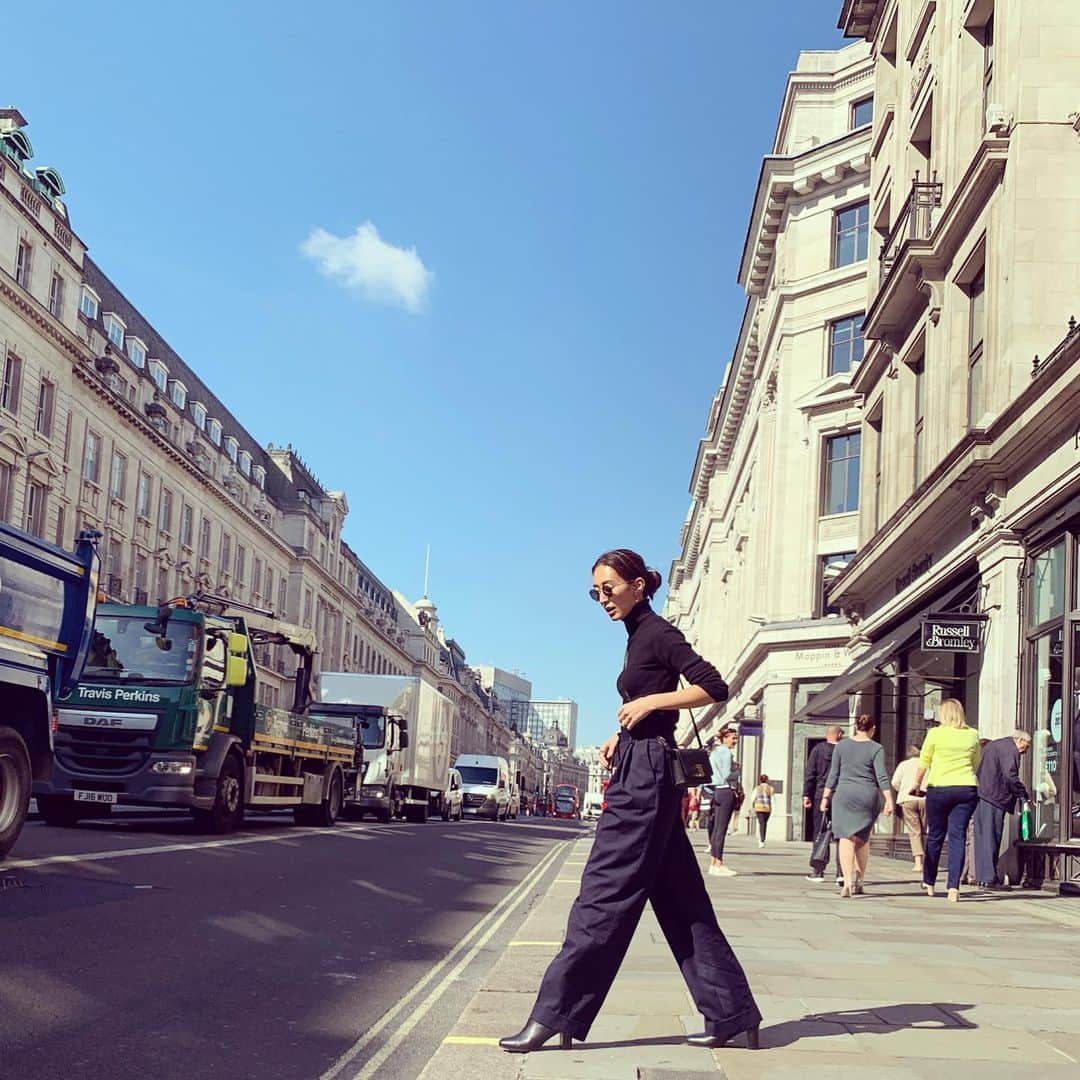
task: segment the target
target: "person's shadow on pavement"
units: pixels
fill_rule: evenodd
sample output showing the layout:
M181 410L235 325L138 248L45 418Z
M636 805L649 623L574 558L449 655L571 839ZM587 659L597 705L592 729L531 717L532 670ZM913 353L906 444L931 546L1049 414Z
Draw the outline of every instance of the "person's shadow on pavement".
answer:
M888 1034L899 1030L914 1029L929 1031L942 1030L974 1030L979 1026L961 1017L960 1012L973 1008L973 1004L936 1002L932 1003L907 1003L873 1006L861 1009L828 1011L808 1014L801 1019L763 1027L761 1034L761 1048L778 1048L792 1045L804 1039L850 1034Z

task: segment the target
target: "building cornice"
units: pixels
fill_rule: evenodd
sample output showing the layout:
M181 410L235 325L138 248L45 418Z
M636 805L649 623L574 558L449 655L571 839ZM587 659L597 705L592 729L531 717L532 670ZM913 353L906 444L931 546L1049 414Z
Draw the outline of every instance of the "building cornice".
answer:
M844 0L837 26L847 38L862 38L868 41L873 40L886 0Z

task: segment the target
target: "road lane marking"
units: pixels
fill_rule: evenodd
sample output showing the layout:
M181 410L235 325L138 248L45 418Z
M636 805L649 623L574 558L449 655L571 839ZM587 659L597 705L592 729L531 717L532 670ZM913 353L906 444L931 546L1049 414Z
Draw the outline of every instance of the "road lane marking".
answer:
M403 1011L411 1006L415 998L446 969L451 968L434 988L411 1010L408 1019L391 1034L379 1051L366 1062L361 1070L353 1075L353 1080L366 1080L374 1076L383 1063L401 1044L453 981L457 979L521 903L566 847L567 841L556 844L528 875L496 905L406 994L374 1023L363 1035L320 1076L319 1080L333 1080ZM455 959L463 952L463 956L454 964Z
M443 1040L443 1044L471 1045L487 1045L498 1046L499 1040L495 1037L455 1036L448 1036Z
M548 941L532 940L518 940L509 942L509 947L547 946L561 946L564 942L552 940Z
M135 856L205 850L224 847L300 839L316 836L344 835L361 830L371 830L373 826L359 825L313 830L293 830L265 835L234 837L223 839L96 852L56 855L11 861L4 864L4 870L33 868L47 865L89 863ZM386 835L393 835L393 831L388 831Z

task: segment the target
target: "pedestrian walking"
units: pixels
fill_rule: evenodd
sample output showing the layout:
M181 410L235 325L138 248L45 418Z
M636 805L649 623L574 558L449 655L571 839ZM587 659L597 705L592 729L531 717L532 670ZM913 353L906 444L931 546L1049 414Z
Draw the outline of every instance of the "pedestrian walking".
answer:
M978 801L977 780L975 770L979 763L980 747L976 730L968 726L962 704L955 699L943 699L937 707L938 727L930 730L923 741L913 793L926 795L928 832L923 875L923 888L928 896L934 896L939 863L947 834L948 840L948 900L959 901L961 879L965 858L966 833Z
M561 1048L570 1048L572 1038L585 1039L618 970L648 899L698 1008L705 1018L705 1032L686 1039L691 1045L714 1048L745 1032L747 1045L756 1049L761 1016L740 963L719 927L691 842L679 823L680 793L673 781L674 739L679 710L726 700L728 688L714 667L696 654L676 627L652 611L649 601L661 584L661 576L632 551L620 549L602 554L593 567L592 598L601 603L610 620L623 622L629 635L624 667L617 684L623 704L618 713L620 730L602 746L602 757L613 773L591 851L569 919L565 943L547 969L528 1022L518 1034L500 1040L500 1047L511 1052L534 1051L558 1033ZM689 685L678 690L680 674Z
M892 791L885 767L884 748L874 740L876 721L864 713L857 718L855 735L835 748L821 804L822 813L831 809L833 833L839 838L841 868L843 873L842 898L861 894L870 852L869 839L872 828L882 810L883 801L885 816L892 816L894 807Z
M738 774L732 751L737 741L736 729L724 726L712 745L709 759L712 770L713 791L711 811L710 840L711 862L708 872L710 876L735 876L737 872L723 862L725 844L731 819L738 809Z
M997 866L1006 815L1015 813L1017 800L1028 801L1029 795L1019 776L1020 758L1031 748L1032 738L1030 733L1017 729L1011 735L991 741L983 750L976 773L979 799L974 815L975 877L978 884L986 889L1002 885Z
M758 784L751 793L751 809L757 820L758 834L758 848L764 848L766 841L768 822L772 812L772 803L775 792L766 774L760 774Z
M700 827L699 823L701 800L701 792L699 787L689 789L689 815L687 825L688 829L696 830Z
M896 799L908 837L913 859L913 871L922 876L927 828L925 797L912 794L919 765L919 747L912 744L907 747L907 758L896 766L890 783L897 793Z
M843 736L843 730L838 725L831 725L825 731L825 741L814 746L807 760L804 780L803 807L812 811L814 837L819 836L824 816L820 807L835 748ZM805 879L817 883L824 882L826 866L816 865L811 861L810 872ZM835 876L837 885L842 884L838 845L833 845L836 851L835 862Z

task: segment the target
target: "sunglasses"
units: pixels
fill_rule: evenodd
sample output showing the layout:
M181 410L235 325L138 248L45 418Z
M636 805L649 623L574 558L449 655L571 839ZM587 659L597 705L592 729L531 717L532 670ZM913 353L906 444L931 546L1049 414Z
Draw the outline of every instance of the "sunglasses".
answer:
M600 588L592 587L589 591L590 598L595 601L599 601L602 599L611 599L617 590L625 586L629 588L631 583L626 582L622 582L614 585L605 582Z

